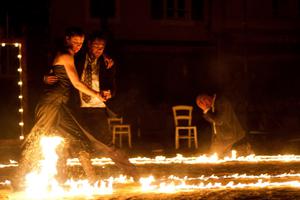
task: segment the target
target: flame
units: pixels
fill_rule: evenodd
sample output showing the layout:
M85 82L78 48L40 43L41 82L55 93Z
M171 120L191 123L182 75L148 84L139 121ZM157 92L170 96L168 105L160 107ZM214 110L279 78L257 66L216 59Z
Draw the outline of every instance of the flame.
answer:
M17 167L18 165L16 161L12 160L11 161L10 159L9 164L0 164L0 168L14 167Z
M55 178L57 174L57 170L56 166L58 158L58 156L55 151L58 145L62 143L63 139L59 137L43 137L40 142L40 144L44 160L41 160L39 169L30 173L26 175L26 188L25 193L27 198L34 199L51 199L59 197L82 196L87 196L89 197L94 195L111 194L113 191L112 185L113 183L113 179L109 179L108 181L104 181L96 182L93 186L86 180L68 180L62 187Z
M228 156L223 158L219 158L217 154L208 155L204 154L197 157L185 157L179 153L174 157L168 158L161 155L154 158L141 157L129 158L130 162L137 165L158 164L165 164L163 165L172 164L216 164L230 162L253 162L257 163L262 162L300 162L300 155L271 155L269 156L265 155L257 156L253 154L246 156L237 156L237 151L233 150L230 157ZM102 157L104 158L96 158L92 159L92 164L98 166L112 165L115 163L109 158ZM79 160L76 158L68 160L68 165L72 166L76 165L80 165Z
M289 181L271 181L270 179L276 177L276 178L289 177L296 177L300 178L300 174L282 174L274 176L268 175L261 175L257 176L253 175L240 175L236 174L232 176L226 176L220 177L212 175L211 177L207 177L189 178L188 177L180 178L175 176L171 176L166 179L168 180L162 181L157 180L152 176L148 176L150 177L140 179L141 186L141 190L144 192L175 193L173 192L187 191L201 189L231 189L256 188L293 187L300 188L300 181L295 180ZM259 179L255 182L250 182L246 180L243 180L243 182L236 182L237 179ZM218 179L220 182L204 182L209 179ZM202 180L198 183L187 183L190 181L195 182L195 180ZM234 179L227 182L221 179L228 179L227 178ZM263 181L263 179L269 179L267 180Z
M55 194L60 194L64 192L57 181L56 182L55 176L57 173L56 165L58 158L55 150L59 144L64 140L59 137L43 137L40 141L41 151L42 149L42 155L44 156L44 160L41 159L39 169L30 173L26 175L26 188L25 192L27 197L34 198L46 198L47 196L51 196Z
M4 186L8 186L12 183L11 182L10 180L6 180L2 182L0 182L0 185Z
M156 178L152 175L140 178L140 185L131 192L139 191L147 193L153 193L157 192L162 193L174 193L184 191L188 191L208 189L250 189L287 187L300 188L300 173L264 174L242 174L234 173L225 175L217 175L213 174L208 176L202 175L195 177L189 177L185 176L181 178L177 176L173 175L166 178ZM133 182L132 178L121 175L115 178L111 177L105 180L100 180L92 186L87 180L76 180L70 179L64 185L59 185L55 178L57 173L56 164L58 157L55 152L56 147L62 143L62 139L58 137L46 137L41 140L41 144L44 160L40 161L40 169L31 173L26 176L26 181L27 185L26 192L27 196L32 199L37 198L53 199L59 197L68 197L81 196L90 197L97 195L111 194L114 192L113 187L113 183L120 183L125 184ZM191 165L196 164L217 164L229 162L232 163L237 162L246 163L289 162L300 162L300 156L296 155L258 156L254 155L242 156L238 156L236 151L233 151L230 157L219 158L217 154L208 155L202 155L194 157L185 157L179 154L172 158L168 158L164 156L156 156L155 158L139 157L129 159L133 163L139 165L156 164L160 165L183 164ZM110 158L94 158L92 161L93 165L102 166L114 164ZM79 160L76 158L68 160L68 166L80 165ZM10 161L10 167L14 167L17 163L14 161ZM4 183L9 185L9 182Z
M300 155L261 155L261 156L253 154L246 156L241 156L237 157L237 152L232 150L232 155L229 157L219 158L217 154L208 155L204 154L197 157L185 157L179 153L174 157L168 158L161 155L154 158L141 157L129 158L130 162L137 165L158 164L166 164L164 165L171 164L216 164L230 162L253 162L257 163L264 162L262 163L269 162L300 162ZM96 158L92 159L92 165L99 166L112 165L115 163L109 158L104 157L102 158ZM79 158L74 158L72 159L68 159L67 164L69 166L73 166L80 165ZM17 167L18 165L16 161L11 160L9 164L0 164L0 168L11 167Z

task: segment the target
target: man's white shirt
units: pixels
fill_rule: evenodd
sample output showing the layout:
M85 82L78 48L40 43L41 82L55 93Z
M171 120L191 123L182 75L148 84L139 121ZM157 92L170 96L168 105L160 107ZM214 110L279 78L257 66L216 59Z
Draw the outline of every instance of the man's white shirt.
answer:
M95 59L92 63L91 61L92 75L92 89L98 92L100 92L99 90L100 86L99 73L100 68L98 64L97 66L97 60ZM81 107L103 108L106 107L105 103L95 97L91 97L91 99L87 104L82 98L82 92L80 92L80 95ZM86 68L88 63L90 60L88 53L86 56L83 73L82 72L81 80L84 80Z

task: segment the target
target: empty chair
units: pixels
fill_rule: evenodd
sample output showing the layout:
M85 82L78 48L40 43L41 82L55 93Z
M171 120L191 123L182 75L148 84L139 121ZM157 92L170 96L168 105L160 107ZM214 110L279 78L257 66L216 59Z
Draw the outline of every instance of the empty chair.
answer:
M195 148L198 148L197 132L197 128L196 126L192 126L192 112L193 108L192 106L184 105L178 105L172 107L174 120L175 126L175 149L179 149L179 140L182 139L188 140L188 147L191 148L192 141L193 139L194 143Z
M112 143L115 145L117 138L119 138L119 146L121 149L122 145L122 136L124 135L128 137L128 145L131 149L132 146L131 141L131 128L129 124L123 124L123 118L108 118L108 123L110 128L112 132Z

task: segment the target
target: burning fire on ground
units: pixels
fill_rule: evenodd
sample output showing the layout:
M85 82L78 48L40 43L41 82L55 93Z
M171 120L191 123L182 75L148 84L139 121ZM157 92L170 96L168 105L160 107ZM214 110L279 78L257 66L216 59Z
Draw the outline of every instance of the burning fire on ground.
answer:
M39 169L30 173L26 175L25 182L26 187L24 192L27 199L51 199L61 197L83 196L87 196L105 194L112 194L112 178L107 181L98 181L93 185L89 184L88 180L68 180L61 186L56 179L57 171L56 165L58 160L58 155L56 154L56 150L57 146L61 143L63 139L59 137L42 137L40 143L41 151L44 159L40 161L39 165Z
M48 199L83 196L92 198L94 196L114 194L118 187L126 187L126 184L132 183L132 179L125 176L113 177L97 181L94 185L90 185L88 180L75 180L71 179L67 181L61 186L55 178L57 173L56 164L58 157L55 150L58 145L63 141L58 137L46 137L41 139L41 145L44 159L40 161L40 169L32 172L26 175L26 188L24 192L20 193L16 193L11 196L11 199L20 199L20 194L23 199ZM147 193L173 193L185 191L189 191L215 189L234 189L277 188L300 188L300 173L290 172L285 173L271 174L244 174L235 173L224 175L202 175L194 177L171 175L167 177L155 177L152 175L141 177L139 181L132 192ZM238 157L237 152L233 151L231 157L219 158L216 154L210 156L204 155L197 157L185 157L179 154L175 157L171 158L167 158L163 156L158 156L154 158L139 157L130 159L130 161L138 166L155 165L162 165L166 166L175 164L180 165L188 165L193 166L205 164L213 164L215 165L227 163L263 163L274 162L283 163L300 161L300 156L294 155L261 156L251 155L243 157ZM92 160L94 166L100 166L111 165L114 163L108 158L96 158ZM0 164L0 168L17 167L17 162L11 160L9 164ZM80 165L78 159L68 159L68 166ZM11 184L7 179L6 181L0 182L0 186L6 186Z

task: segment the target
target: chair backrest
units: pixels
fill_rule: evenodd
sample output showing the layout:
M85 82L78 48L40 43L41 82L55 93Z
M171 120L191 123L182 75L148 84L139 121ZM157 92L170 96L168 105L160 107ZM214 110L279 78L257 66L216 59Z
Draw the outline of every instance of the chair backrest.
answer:
M172 107L174 120L175 126L191 126L192 122L192 112L193 108L192 106L184 105L177 105Z
M112 129L112 126L115 125L123 124L123 118L121 117L118 118L116 117L112 118L108 118L108 120L109 128Z

